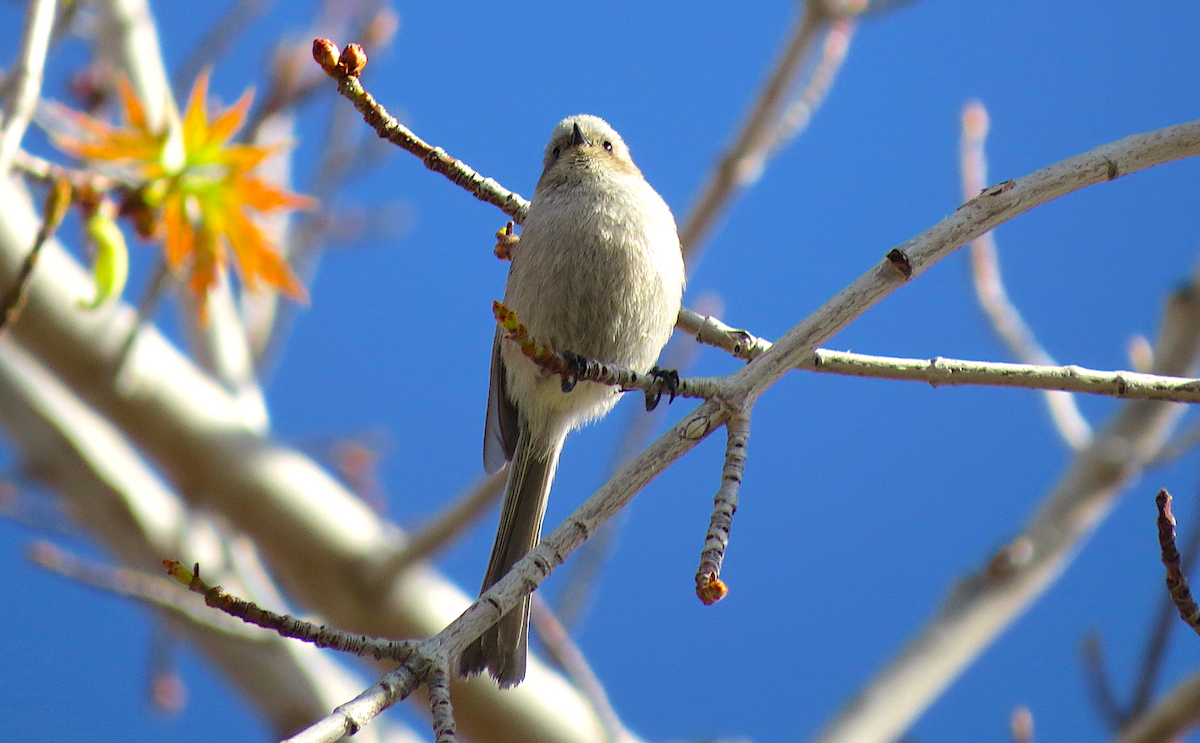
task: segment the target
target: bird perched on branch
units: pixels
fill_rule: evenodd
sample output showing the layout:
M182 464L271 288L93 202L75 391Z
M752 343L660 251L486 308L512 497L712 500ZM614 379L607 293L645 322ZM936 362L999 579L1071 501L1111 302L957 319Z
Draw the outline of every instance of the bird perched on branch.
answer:
M666 203L645 180L620 135L598 116L578 115L564 119L554 129L544 154L544 166L519 241L514 245L504 301L539 343L564 353L644 371L651 367L669 338L679 312L684 281L684 267L675 221ZM583 380L576 384L538 368L498 331L493 349L484 443L484 467L490 474L511 463L500 524L482 588L485 592L539 541L546 504L565 437L572 430L607 413L616 404L620 389ZM464 676L488 670L503 688L517 684L525 677L530 599L526 599L463 651L458 668Z

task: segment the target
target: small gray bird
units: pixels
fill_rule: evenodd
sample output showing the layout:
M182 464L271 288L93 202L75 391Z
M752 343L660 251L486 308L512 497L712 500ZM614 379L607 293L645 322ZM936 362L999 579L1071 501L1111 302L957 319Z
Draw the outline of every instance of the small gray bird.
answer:
M536 188L519 242L514 246L504 301L538 342L563 352L647 372L670 337L680 308L685 270L676 225L669 208L636 167L623 140L604 120L588 114L565 118L554 129L544 155L544 170ZM570 431L609 412L619 398L618 388L585 381L573 386L537 367L498 332L494 343L484 441L484 467L490 474L511 462L499 528L481 591L486 591L539 541L547 500L565 437ZM515 685L525 677L528 639L529 597L464 650L459 671L465 676L488 670L503 688Z

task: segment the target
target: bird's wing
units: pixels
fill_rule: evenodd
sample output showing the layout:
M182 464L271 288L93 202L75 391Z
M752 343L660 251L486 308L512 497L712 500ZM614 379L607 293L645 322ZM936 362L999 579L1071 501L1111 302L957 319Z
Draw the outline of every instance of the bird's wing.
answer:
M498 328L493 345L491 371L485 429L483 454L485 471L490 474L494 473L512 459L516 448L518 436L518 415L516 407L507 395L507 380L505 364L501 353L502 329Z

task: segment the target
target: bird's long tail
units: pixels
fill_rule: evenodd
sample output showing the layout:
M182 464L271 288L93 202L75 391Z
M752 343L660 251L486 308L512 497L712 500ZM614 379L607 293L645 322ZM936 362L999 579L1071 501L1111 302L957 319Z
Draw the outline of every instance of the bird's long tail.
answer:
M502 578L512 566L534 547L539 540L547 502L563 442L561 437L549 452L538 449L524 429L520 434L510 467L500 524L481 591L485 591ZM530 599L527 595L522 602L463 651L458 665L461 675L477 674L487 669L503 689L517 684L525 677L528 642Z

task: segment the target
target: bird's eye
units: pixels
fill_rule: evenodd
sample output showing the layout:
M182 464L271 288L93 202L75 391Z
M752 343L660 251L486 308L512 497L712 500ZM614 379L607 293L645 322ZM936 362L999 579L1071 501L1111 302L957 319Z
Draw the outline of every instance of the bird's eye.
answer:
M604 141L602 144L604 149L609 152L612 152L613 146L610 141Z
M556 146L551 150L551 155L552 159L557 160L561 153L561 147Z

